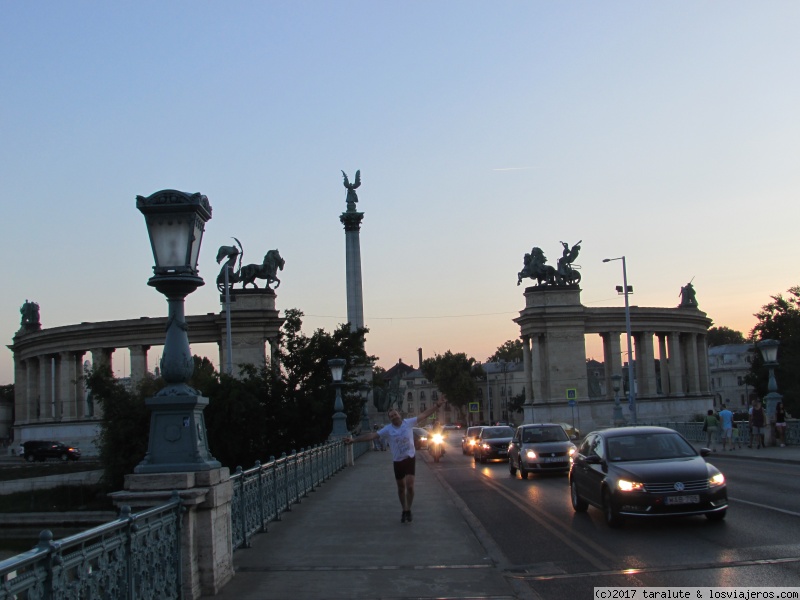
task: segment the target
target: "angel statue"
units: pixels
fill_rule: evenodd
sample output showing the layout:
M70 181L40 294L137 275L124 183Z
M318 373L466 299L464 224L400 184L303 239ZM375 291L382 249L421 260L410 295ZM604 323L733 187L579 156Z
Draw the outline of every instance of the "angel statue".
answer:
M343 185L348 190L346 200L348 211L355 211L355 204L359 201L355 190L361 185L360 170L357 170L355 176L355 180L353 184L350 183L347 174L342 170L343 178Z

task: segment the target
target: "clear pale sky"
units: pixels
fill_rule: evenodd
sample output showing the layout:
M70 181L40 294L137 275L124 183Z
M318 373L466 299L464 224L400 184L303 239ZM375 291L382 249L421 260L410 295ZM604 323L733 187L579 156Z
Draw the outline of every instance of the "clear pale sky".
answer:
M364 212L361 242L367 348L387 368L398 359L416 365L418 347L426 357L450 349L483 360L519 332L512 320L524 306L523 287L515 285L524 254L539 245L554 266L563 242L581 243L582 302L587 306L623 306L613 287L622 284L621 262L602 263L603 258L625 255L634 306L677 306L680 287L693 279L700 307L718 324L748 333L761 306L799 281L797 243L800 182L800 2L792 1L556 2L546 1L128 2L4 2L0 3L0 195L1 201L0 338L10 345L26 298L40 303L42 327L167 314L164 297L146 285L153 263L143 217L135 208L135 197L167 188L206 194L213 208L199 262L206 284L186 300L189 315L218 311L216 249L236 237L243 242L246 262L259 262L268 249L278 248L286 261L276 306L303 310L306 333L346 321L345 238L339 215L346 207L341 172L362 173L358 209ZM13 382L12 353L0 352L0 384ZM598 340L589 340L589 354L601 358ZM124 375L125 361L117 354L114 367Z

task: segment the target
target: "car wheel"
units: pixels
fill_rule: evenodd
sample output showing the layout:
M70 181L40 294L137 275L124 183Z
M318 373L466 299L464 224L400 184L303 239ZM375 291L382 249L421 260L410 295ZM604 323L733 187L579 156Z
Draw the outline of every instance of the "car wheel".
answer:
M62 453L60 456L60 460L65 463L68 459L69 458L67 454L66 453Z
M570 491L571 501L573 508L575 512L586 512L588 508L588 504L585 500L581 498L577 490L577 487L574 481L570 481Z
M29 462L34 462L35 459L33 455L30 454L25 457L28 463Z
M523 464L521 459L520 458L518 465L520 475L523 480L527 480L529 471L523 467Z
M603 494L603 509L605 521L609 527L616 528L620 527L623 523L623 518L617 513L613 507L610 491L606 490Z
M482 464L484 464L486 463L486 459L482 453L479 458L479 462Z
M514 465L513 460L512 458L509 458L509 471L512 476L516 476L517 470Z
M726 516L727 509L712 513L708 513L704 516L710 521L716 522L724 520Z

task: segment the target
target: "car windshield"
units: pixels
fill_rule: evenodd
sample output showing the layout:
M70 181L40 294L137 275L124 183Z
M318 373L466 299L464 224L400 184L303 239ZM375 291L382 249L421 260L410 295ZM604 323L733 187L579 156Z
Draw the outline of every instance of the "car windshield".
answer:
M513 437L513 431L511 427L496 427L494 428L485 428L482 433L482 437L485 439L506 438Z
M568 441L568 437L562 427L557 425L551 426L531 427L523 429L522 440L523 443L536 443L557 442Z
M641 433L611 437L607 440L608 452L608 461L614 462L654 460L693 457L697 455L696 451L686 440L676 433Z

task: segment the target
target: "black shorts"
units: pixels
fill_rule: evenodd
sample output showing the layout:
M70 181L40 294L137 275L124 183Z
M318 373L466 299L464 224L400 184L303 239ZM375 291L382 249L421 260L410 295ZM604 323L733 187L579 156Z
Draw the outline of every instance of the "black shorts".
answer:
M407 475L415 475L415 457L408 457L400 461L393 462L394 472L396 480L402 480Z

